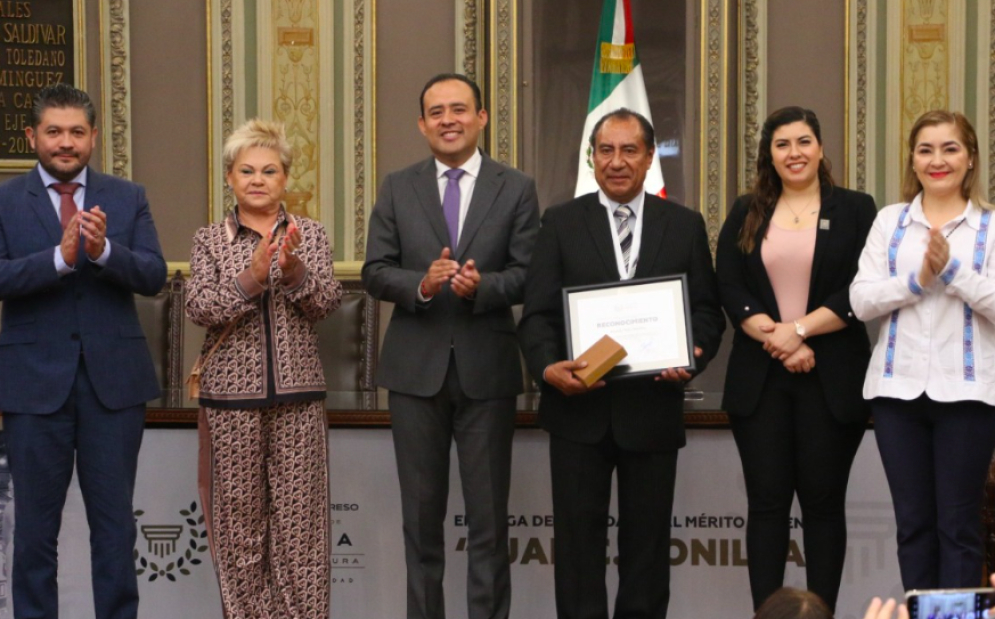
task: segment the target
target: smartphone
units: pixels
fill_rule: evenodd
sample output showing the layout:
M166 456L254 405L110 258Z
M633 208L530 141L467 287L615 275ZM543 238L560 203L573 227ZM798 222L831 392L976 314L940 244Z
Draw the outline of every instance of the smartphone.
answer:
M975 588L973 589L954 589L912 590L906 593L906 605L908 609L910 619L983 619L988 617L988 610L995 606L995 588Z

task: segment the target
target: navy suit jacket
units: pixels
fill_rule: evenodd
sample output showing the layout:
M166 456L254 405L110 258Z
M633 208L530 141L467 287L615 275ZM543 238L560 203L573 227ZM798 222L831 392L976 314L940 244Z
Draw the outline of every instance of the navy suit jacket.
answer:
M806 311L810 312L820 307L827 307L848 324L844 329L806 339L815 354L816 368L831 412L839 422L866 422L870 414L869 407L862 397L862 387L870 357L870 345L864 325L854 316L849 299L849 286L857 272L858 260L877 211L872 196L838 187L827 187L823 190ZM748 336L740 326L747 317L764 312L776 321L781 321L775 295L762 259L761 247L770 223L769 215L756 234L754 251L744 255L736 244L753 196L745 195L736 200L724 224L717 245L717 273L722 304L735 330L724 389L723 409L732 415L751 415L756 410L772 360L761 343Z
M166 280L166 268L143 187L136 184L89 169L84 208L89 211L97 204L107 215L107 238L112 250L104 268L94 264L81 252L74 272L60 278L54 265L54 249L61 242L62 227L37 168L0 185L0 298L3 302L0 320L0 410L30 414L52 413L67 401L82 354L97 397L110 410L139 405L160 395L160 389L135 306L133 293L151 296L162 290Z
M585 394L566 396L543 380L543 370L549 365L567 358L562 295L562 288L620 281L614 251L614 242L605 208L595 192L546 210L527 277L523 315L519 327L519 338L529 371L543 390L539 407L539 423L550 433L574 442L593 444L603 439L610 426L616 443L624 449L643 452L669 452L685 446L683 418L684 393L681 385L647 376L613 379L604 387ZM700 214L678 204L646 194L643 210L643 226L635 279L687 273L693 343L704 352L696 361L696 368L702 372L718 350L725 323L719 303L705 223Z

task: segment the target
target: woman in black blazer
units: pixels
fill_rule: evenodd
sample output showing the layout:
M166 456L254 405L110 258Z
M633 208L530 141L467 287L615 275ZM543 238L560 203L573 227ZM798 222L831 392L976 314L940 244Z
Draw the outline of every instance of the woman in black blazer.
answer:
M757 179L752 193L737 199L720 233L717 252L717 272L723 306L735 330L723 397L742 462L748 499L747 552L754 609L782 585L789 540L789 513L796 491L802 511L808 588L835 608L846 551L845 497L850 469L870 412L860 393L870 354L867 332L851 311L848 287L857 270L858 259L877 210L871 196L835 187L823 152L819 123L813 111L788 106L771 114L762 128L757 163Z

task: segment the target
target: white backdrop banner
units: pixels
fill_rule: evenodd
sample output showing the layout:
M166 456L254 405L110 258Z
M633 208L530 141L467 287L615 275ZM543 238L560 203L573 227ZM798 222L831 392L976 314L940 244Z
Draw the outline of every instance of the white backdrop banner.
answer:
M334 430L329 433L333 530L332 615L335 619L391 619L405 616L405 575L399 494L390 430ZM672 564L670 617L751 617L745 546L746 497L738 455L731 434L725 430L690 430L687 447L680 452L670 551ZM196 487L197 436L194 430L151 429L146 432L140 460L135 506L140 537L134 554L141 592L141 619L221 619L220 602ZM513 618L540 619L555 617L553 586L552 514L546 436L541 430L521 430L516 434L510 506ZM868 432L856 458L848 496L849 543L837 619L857 619L873 595L898 596L902 593L896 559L895 527L891 503L872 432ZM60 542L60 606L63 619L87 619L93 616L89 574L89 536L79 489L74 483L67 503ZM454 451L450 483L451 495L446 525L447 553L446 601L449 618L466 617L466 525ZM4 457L0 455L0 619L12 618L9 584L12 514ZM796 507L791 520L791 544L785 584L804 588L803 520ZM606 554L608 590L612 597L617 586L617 555L614 499Z

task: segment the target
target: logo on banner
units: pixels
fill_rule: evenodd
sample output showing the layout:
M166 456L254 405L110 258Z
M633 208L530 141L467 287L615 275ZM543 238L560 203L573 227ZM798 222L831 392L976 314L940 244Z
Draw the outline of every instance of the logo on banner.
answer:
M358 574L367 568L368 563L366 553L356 547L348 532L339 529L344 525L343 515L348 514L357 514L360 510L360 505L356 503L333 503L331 507L332 513L332 541L333 546L331 559L333 572L331 581L333 585L347 585L357 582Z
M190 577L192 566L202 565L202 559L198 556L208 551L205 518L199 507L197 502L192 502L189 507L178 511L180 517L174 522L142 524L141 520L145 513L142 509L134 512L140 536L134 554L137 575L142 576L148 574L148 581L153 582L161 578L175 583L177 574Z

